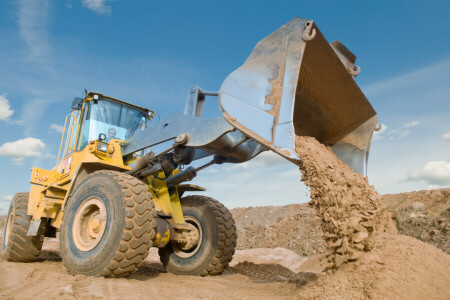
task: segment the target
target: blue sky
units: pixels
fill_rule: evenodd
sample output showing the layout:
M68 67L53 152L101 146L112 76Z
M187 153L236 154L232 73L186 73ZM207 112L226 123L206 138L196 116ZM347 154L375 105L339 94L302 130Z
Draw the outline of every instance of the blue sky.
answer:
M182 1L23 0L10 1L0 1L0 166L0 213L4 213L13 193L29 190L30 167L53 168L60 143L60 130L73 98L81 95L84 89L96 91L155 110L162 117L182 111L189 86L196 84L207 90L218 90L225 77L243 63L256 43L294 17L312 18L329 41L339 40L358 56L357 64L363 69L356 80L379 114L383 129L373 141L369 165L369 180L383 194L450 186L450 33L450 22L447 15L450 5L448 1ZM265 153L252 161L238 165L222 165L207 169L193 181L208 188L207 194L224 202L228 207L289 204L307 201L307 191L299 181L300 176L296 166L270 153ZM220 114L216 100L212 97L206 107L206 118Z

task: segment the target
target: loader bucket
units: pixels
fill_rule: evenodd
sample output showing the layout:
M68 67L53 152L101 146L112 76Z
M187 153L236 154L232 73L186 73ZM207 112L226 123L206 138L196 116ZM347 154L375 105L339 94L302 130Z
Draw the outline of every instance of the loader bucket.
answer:
M368 155L373 132L378 122L377 114L361 91L353 78L360 69L354 65L356 57L339 42L328 43L312 20L295 18L258 43L244 64L225 79L219 91L219 103L225 118L229 123L249 137L297 164L300 159L295 151L295 135L312 136L325 145L331 146L334 153L357 172L366 175Z

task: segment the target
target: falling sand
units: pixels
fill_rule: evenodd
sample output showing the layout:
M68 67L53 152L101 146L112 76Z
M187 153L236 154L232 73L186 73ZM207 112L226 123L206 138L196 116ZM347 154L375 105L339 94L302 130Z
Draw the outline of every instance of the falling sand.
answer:
M311 204L317 211L322 220L323 237L328 247L328 252L329 269L339 268L345 262L357 260L363 253L372 249L374 245L376 236L382 233L395 233L395 226L391 219L390 214L381 202L381 196L375 191L374 187L369 185L367 177L355 173L352 169L337 158L332 151L312 137L296 136L296 150L302 160L300 167L302 174L302 179L311 191Z
M311 190L311 204L317 211L322 220L323 237L327 246L326 260L328 272L322 274L317 280L311 281L299 289L296 299L449 299L450 295L448 272L450 265L450 256L436 248L410 237L398 235L390 214L381 202L381 197L369 183L367 178L354 173L352 169L337 158L331 150L310 137L296 137L296 149L302 160L300 167L303 176L302 179Z

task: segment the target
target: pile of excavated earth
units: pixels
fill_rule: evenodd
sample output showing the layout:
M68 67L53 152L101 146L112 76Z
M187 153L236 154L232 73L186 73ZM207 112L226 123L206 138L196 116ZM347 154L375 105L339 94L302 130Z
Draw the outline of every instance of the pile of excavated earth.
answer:
M231 209L238 229L238 249L230 265L221 276L213 277L178 276L164 272L156 250L152 249L143 266L128 279L91 278L82 275L70 276L62 265L56 238L44 241L44 249L37 263L12 263L0 260L0 299L38 297L65 299L81 298L120 299L155 297L178 299L243 299L450 299L450 257L449 253L450 211L450 189L418 192L380 196L366 179L344 164L327 148L312 138L297 137L296 150L303 159L300 168L302 179L311 191L311 201L307 204Z

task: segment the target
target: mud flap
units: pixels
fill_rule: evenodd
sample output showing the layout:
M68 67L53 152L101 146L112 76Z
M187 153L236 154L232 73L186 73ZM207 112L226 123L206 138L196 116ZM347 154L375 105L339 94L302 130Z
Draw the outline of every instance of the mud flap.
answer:
M36 236L40 227L40 226L42 219L37 219L39 220L32 220L32 222L30 224L29 231L28 229L27 236Z

